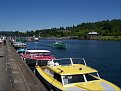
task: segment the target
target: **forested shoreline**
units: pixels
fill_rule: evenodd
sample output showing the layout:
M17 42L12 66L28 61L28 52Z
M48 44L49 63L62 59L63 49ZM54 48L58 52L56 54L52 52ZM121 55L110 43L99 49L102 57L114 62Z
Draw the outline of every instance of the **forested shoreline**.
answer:
M115 36L113 37L115 38L119 36L121 36L121 19L115 19L113 20L106 20L95 22L84 22L80 24L76 25L69 26L65 27L60 27L58 28L54 27L56 28L46 29L34 30L22 32L18 31L13 32L11 33L15 36L17 36L21 37L19 36L26 37L35 36L40 37L38 36L43 37L61 37L74 36L78 36L78 38L81 38L87 35L89 31L90 32L93 31L97 32L99 36ZM98 38L102 39L100 37Z

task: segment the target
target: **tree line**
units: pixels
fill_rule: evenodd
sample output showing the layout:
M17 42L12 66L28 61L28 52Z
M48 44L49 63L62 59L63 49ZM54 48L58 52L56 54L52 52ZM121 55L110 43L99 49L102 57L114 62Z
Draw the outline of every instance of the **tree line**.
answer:
M23 32L16 31L12 33L14 34L12 35L19 36L31 36L36 35L34 36L49 37L58 37L73 36L83 36L87 35L87 33L92 31L99 32L97 33L101 36L121 36L121 19L116 19L112 20L106 20L95 22L84 22L80 24L76 25L69 26L65 27L56 28L46 29L35 30L34 32L34 30Z

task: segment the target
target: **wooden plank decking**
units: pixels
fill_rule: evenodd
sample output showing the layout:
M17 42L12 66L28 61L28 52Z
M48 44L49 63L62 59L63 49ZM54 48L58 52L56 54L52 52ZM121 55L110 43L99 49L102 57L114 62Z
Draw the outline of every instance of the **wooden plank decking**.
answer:
M16 50L10 45L11 44L7 42L6 46L4 45L5 46L0 46L0 91L47 91L45 87L44 86L34 74L30 69L24 62L16 52Z

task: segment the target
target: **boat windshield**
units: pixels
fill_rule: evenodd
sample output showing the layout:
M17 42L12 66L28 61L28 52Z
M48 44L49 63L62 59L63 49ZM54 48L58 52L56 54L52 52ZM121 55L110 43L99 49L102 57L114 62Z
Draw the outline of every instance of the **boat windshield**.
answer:
M48 62L48 60L39 60L38 63L39 66L46 66Z
M60 65L65 65L63 66L67 65L71 65L72 64L70 59L54 59L53 61L54 63L58 63Z
M60 65L69 65L78 64L82 64L86 65L86 63L84 59L82 58L63 58L61 59L54 59L53 61L54 63L58 63Z
M65 85L73 83L86 82L97 80L99 80L99 77L97 76L95 77L94 75L90 74L84 74L86 75L82 74L77 74L79 75L69 75L63 76L63 84Z
M73 64L85 64L86 65L85 59L83 58L72 58L73 62Z
M50 56L52 54L49 52L41 52L40 53L36 52L38 53L34 52L32 53L28 52L25 54L33 54L35 56Z
M63 76L63 79L64 85L71 84L72 83L85 82L84 78L82 74L78 74L80 75L69 75Z
M45 56L50 56L52 54L49 52L43 52L42 55Z

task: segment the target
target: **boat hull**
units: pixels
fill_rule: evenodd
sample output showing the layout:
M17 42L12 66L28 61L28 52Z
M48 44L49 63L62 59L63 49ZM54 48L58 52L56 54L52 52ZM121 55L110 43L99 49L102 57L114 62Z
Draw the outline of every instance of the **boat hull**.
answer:
M32 59L26 58L25 61L28 66L31 67L31 68L36 66L36 62L38 61Z
M65 45L53 44L52 43L51 47L59 49L66 49L66 45L64 44Z

